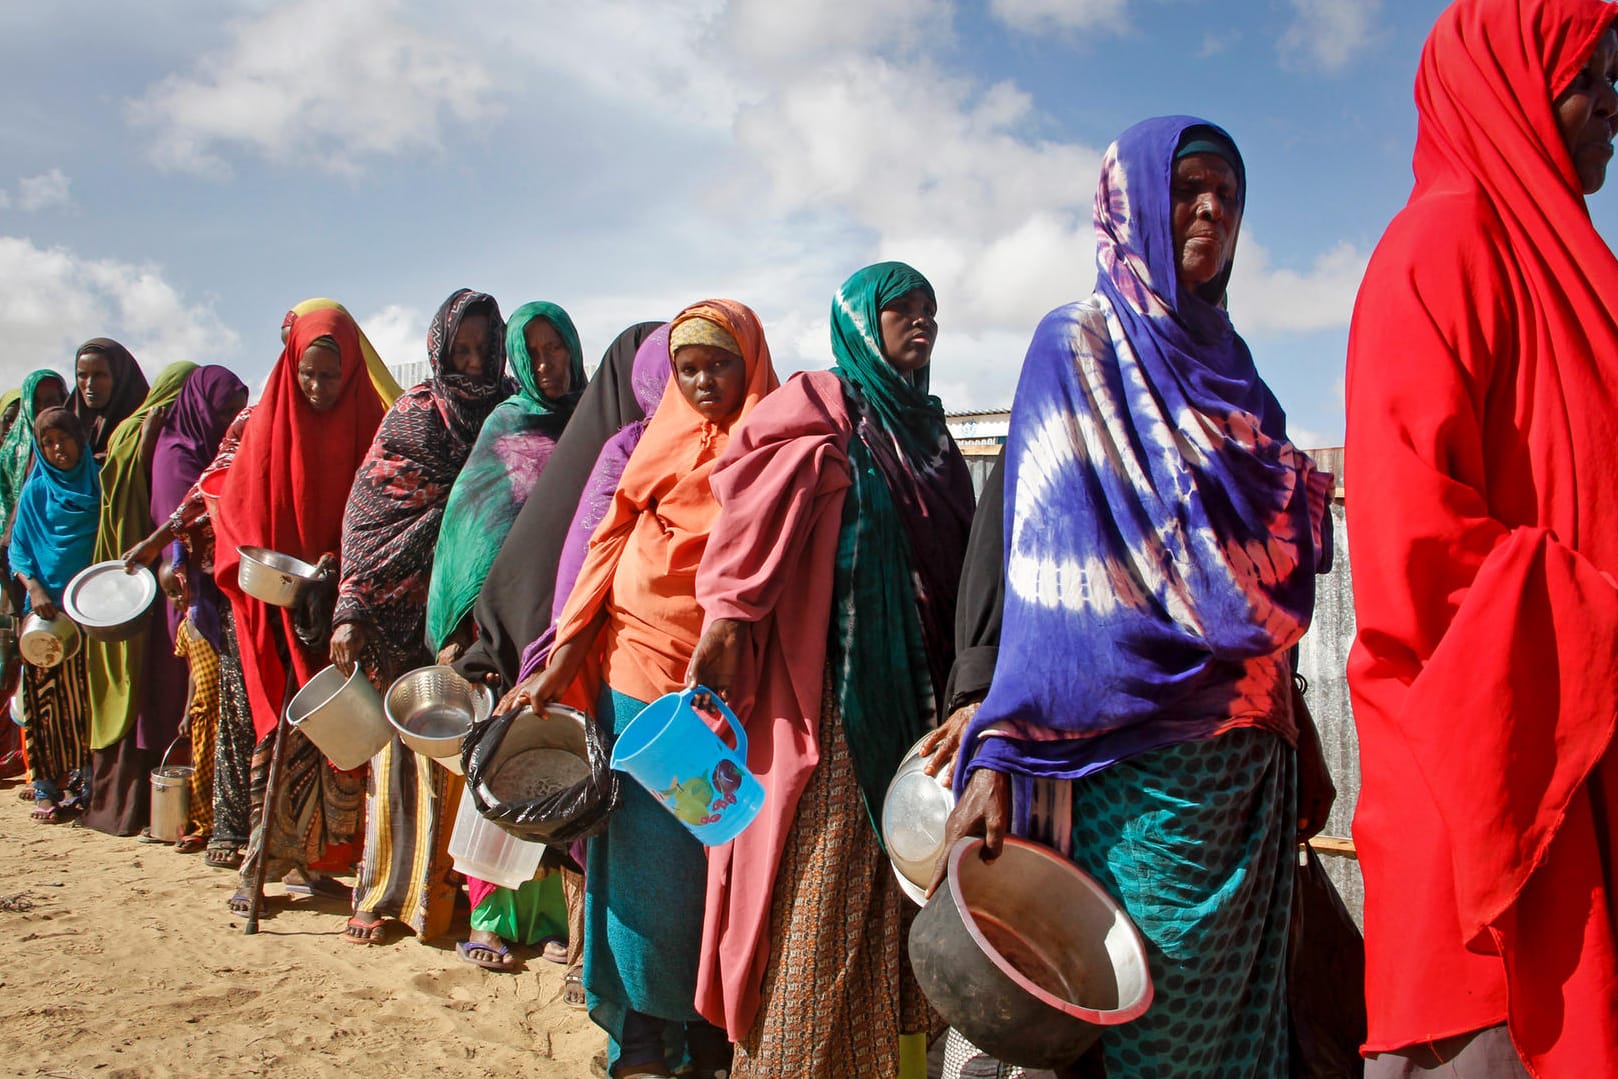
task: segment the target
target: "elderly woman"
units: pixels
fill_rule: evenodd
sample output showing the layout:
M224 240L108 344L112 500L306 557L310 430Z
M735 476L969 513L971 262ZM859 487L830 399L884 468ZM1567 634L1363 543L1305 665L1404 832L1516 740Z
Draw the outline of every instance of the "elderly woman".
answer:
M1603 186L1618 118L1618 9L1595 0L1462 0L1439 17L1417 71L1416 188L1378 246L1360 291L1349 343L1347 467L1359 492L1349 516L1358 636L1348 669L1364 777L1353 830L1365 879L1369 1075L1618 1076L1618 859L1618 750L1618 511L1611 460L1618 415L1611 364L1618 353L1618 261L1591 221L1585 199Z
M27 593L26 607L46 619L55 618L67 582L90 563L100 514L100 477L78 418L63 407L49 407L33 418L32 429L38 461L22 490L12 526L8 554L10 569ZM34 781L34 820L57 823L72 815L62 795L78 785L81 771L87 763L88 703L83 650L77 651L53 667L25 664L22 678L27 718L25 741Z
M278 803L264 806L273 733L288 696L328 664L331 593L315 594L297 610L271 607L243 592L239 586L240 546L261 546L331 569L341 542L343 517L354 472L365 456L386 409L365 373L356 323L339 309L322 309L300 316L246 424L228 470L214 527L216 580L229 601L235 648L226 655L237 668L246 704L248 762L222 719L221 744L231 737L233 746L218 759L231 770L231 832L244 827L248 800L259 820L268 814L268 827L251 830L255 840L264 835L271 879L288 878L295 889L306 884L302 877L324 870L346 872L357 858L364 785L364 772L337 772L301 733L289 731ZM260 846L250 847L233 908L245 908Z
M449 494L485 420L512 388L505 378L504 324L494 297L462 288L445 299L426 335L431 378L403 394L388 411L354 480L342 526L341 575L331 646L332 661L346 673L360 663L370 680L384 692L396 677L433 659L425 646L425 617L433 555ZM382 942L384 916L399 919L425 940L447 932L456 892L448 878L447 830L460 789L458 777L407 748L396 736L373 758L367 795L364 851L344 939L359 944Z
M1222 306L1245 200L1245 170L1233 141L1219 128L1189 117L1163 117L1129 128L1106 153L1096 201L1097 292L1046 316L1030 345L1014 403L1005 470L1004 592L999 652L987 698L965 724L949 835L984 833L986 857L994 858L1008 829L1027 833L1043 820L1048 837L1122 902L1146 940L1157 999L1145 1016L1102 1037L1108 1076L1288 1075L1288 1022L1283 974L1295 847L1299 834L1291 649L1309 625L1316 573L1328 566L1327 477L1287 440L1284 417Z
M752 310L732 300L707 300L687 308L671 323L668 338L677 393L665 394L618 483L611 506L596 531L557 627L555 646L544 669L509 693L502 706L550 703L599 666L605 685L598 714L617 736L650 701L682 687L703 618L695 595L697 571L717 509L709 476L733 433L778 384L760 323ZM655 797L629 784L604 833L590 841L586 877L584 980L593 1019L610 1035L609 1068L615 1079L671 1075L670 1045L682 1047L697 1076L721 1075L731 1064L725 1033L703 1020L694 1004L703 922L704 848Z
M699 1006L737 1041L736 1076L816 1075L825 1077L924 1074L925 1034L933 1024L903 952L910 912L886 863L874 825L885 789L909 746L935 722L951 655L951 618L973 503L969 475L928 387L938 308L930 282L904 263L880 263L844 281L831 307L833 370L796 377L750 419L714 472L713 487L721 506L697 587L708 624L687 679L731 695L749 728L751 763L769 792L761 817L730 846L712 852Z
M93 448L95 461L102 462L106 458L111 437L121 423L143 405L149 390L147 379L135 359L123 345L109 338L94 338L81 345L76 354L74 388L68 406L79 419Z
M147 826L151 771L177 733L186 697L186 669L174 653L165 620L157 617L129 641L85 641L91 710L92 800L84 823L109 835L134 835ZM101 470L102 509L93 562L116 560L152 530L150 499L153 453L166 416L198 365L182 361L162 369L142 404L111 432ZM81 354L81 390L84 385Z

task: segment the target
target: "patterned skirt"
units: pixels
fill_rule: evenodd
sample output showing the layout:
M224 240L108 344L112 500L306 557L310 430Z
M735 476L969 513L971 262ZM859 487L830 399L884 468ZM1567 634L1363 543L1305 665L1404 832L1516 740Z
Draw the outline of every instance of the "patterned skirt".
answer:
M232 610L228 603L220 605L221 649L219 655L219 711L214 750L213 781L213 835L209 849L222 853L233 852L245 847L249 841L251 813L251 764L255 743L254 727L239 656Z
M408 748L396 736L370 761L370 775L365 801L365 828L363 853L354 894L354 911L395 918L407 925L424 940L441 936L449 930L457 889L447 845L464 780Z
M287 728L278 796L268 829L254 828L242 868L243 887L252 886L261 836L267 831L270 862L266 879L278 880L293 869L332 868L327 864L334 848L352 847L358 835L365 794L364 770L345 772L334 770L317 747L300 731ZM251 809L255 826L264 810L275 732L271 732L254 748L251 764ZM334 867L346 871L347 864Z
M769 927L769 957L762 984L760 1010L752 1028L736 1048L733 1079L776 1079L783 1076L814 1076L818 1079L865 1079L900 1075L900 1036L924 1034L940 1026L915 982L905 946L916 909L904 898L870 821L856 777L837 703L828 683L819 724L821 758L801 798L776 878Z
M24 732L26 752L32 775L37 779L48 781L65 791L72 785L74 776L88 765L89 710L85 658L82 650L52 669L24 664L22 677L27 723Z

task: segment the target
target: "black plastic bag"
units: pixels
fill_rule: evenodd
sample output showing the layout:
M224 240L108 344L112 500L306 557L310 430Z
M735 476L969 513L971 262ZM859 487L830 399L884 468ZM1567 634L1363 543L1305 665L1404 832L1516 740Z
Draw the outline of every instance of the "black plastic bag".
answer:
M1358 1079L1365 1071L1358 1049L1366 1037L1367 1018L1364 993L1365 969L1363 937L1326 873L1314 849L1304 845L1305 857L1296 870L1287 960L1287 980L1291 1025L1292 1076L1308 1079Z
M571 843L602 832L608 816L620 802L619 775L610 768L610 752L596 720L587 716L584 725L585 743L590 774L579 782L547 796L517 803L491 803L483 797L485 775L516 718L527 710L521 709L494 716L474 726L463 743L462 760L468 789L477 812L517 838L554 845Z

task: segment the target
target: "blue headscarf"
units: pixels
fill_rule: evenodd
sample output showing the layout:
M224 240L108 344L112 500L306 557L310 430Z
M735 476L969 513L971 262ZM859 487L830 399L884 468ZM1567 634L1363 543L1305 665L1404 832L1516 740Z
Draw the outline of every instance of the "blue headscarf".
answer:
M58 604L70 579L91 563L100 515L101 489L98 467L83 428L73 413L64 408L51 408L37 416L32 431L35 463L21 491L8 552L11 570L37 580ZM73 431L82 449L76 467L66 472L54 467L39 450L40 433L51 426Z
M962 790L970 768L987 764L1015 775L1074 778L1146 750L1210 736L1227 723L1249 661L1276 656L1301 638L1313 610L1315 574L1330 568L1330 524L1325 508L1331 480L1286 439L1285 418L1224 309L1180 285L1172 227L1172 180L1177 150L1188 136L1228 142L1243 200L1246 178L1233 142L1219 128L1188 116L1145 120L1124 133L1106 154L1095 204L1098 282L1091 299L1052 311L1035 332L1017 388L1007 449L1003 635L991 689L968 731L956 786ZM1202 293L1221 295L1229 266ZM978 738L997 722L999 735Z

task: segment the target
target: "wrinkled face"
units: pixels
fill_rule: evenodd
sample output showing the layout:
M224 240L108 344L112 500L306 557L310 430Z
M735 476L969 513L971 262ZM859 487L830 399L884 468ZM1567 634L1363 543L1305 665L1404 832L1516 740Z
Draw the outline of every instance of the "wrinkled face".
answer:
M565 396L571 389L571 355L559 331L545 318L533 318L524 329L524 338L535 378L541 393L552 400Z
M79 440L68 432L56 427L51 427L46 430L39 440L40 453L52 466L62 471L71 471L79 462L82 452Z
M37 416L48 408L64 406L66 402L66 393L65 384L54 378L43 379L34 389L33 414Z
M740 410L745 398L746 384L745 364L742 358L720 347L709 345L689 345L678 349L673 358L675 378L681 393L691 406L709 422L722 423L734 417Z
M936 342L937 326L936 317L937 311L936 302L925 289L916 288L882 307L880 319L884 355L890 364L901 373L909 374L928 366Z
M1593 194L1603 186L1608 164L1612 157L1615 127L1618 123L1618 92L1613 88L1618 76L1618 31L1610 27L1598 40L1591 57L1566 90L1553 101L1553 113L1585 195Z
M300 390L315 413L324 413L335 407L340 395L342 379L342 365L339 352L323 344L310 344L305 350L298 363L297 377Z
M91 409L103 409L110 403L113 386L113 376L108 358L100 351L85 351L77 357L75 367L76 382L78 391L86 406Z
M457 329L448 355L448 371L477 379L483 377L485 362L488 353L489 317L483 313L464 315Z
M1190 154L1176 161L1171 191L1173 235L1180 283L1186 290L1196 293L1222 273L1233 253L1241 218L1238 181L1233 166L1218 154ZM1219 298L1203 296L1211 303Z

